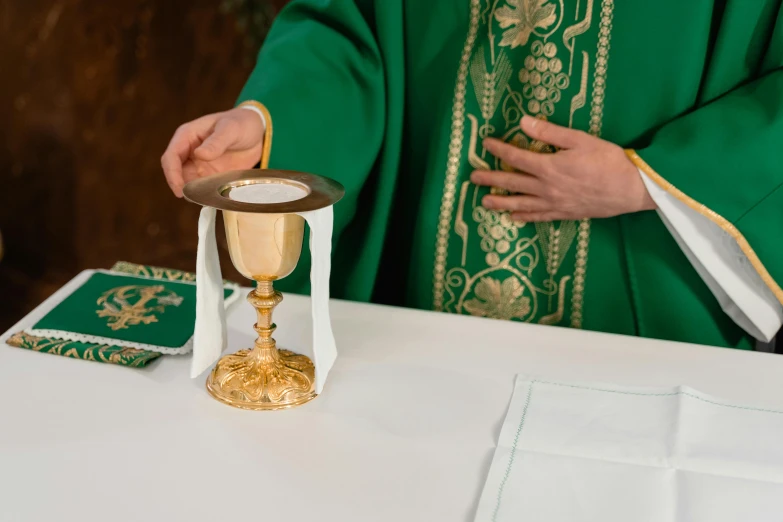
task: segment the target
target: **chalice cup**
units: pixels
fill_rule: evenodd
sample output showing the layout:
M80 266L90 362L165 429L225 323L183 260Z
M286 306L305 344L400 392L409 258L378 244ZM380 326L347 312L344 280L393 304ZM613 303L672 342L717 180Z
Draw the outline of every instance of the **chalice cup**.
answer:
M197 204L216 208L222 211L230 257L237 270L245 277L254 280L257 286L246 297L257 313L257 321L253 327L258 335L253 347L222 357L207 378L206 388L215 399L234 407L255 410L271 410L295 407L315 398L315 367L309 357L291 351L278 349L272 335L276 328L272 318L273 310L284 298L273 286L273 282L289 275L299 263L306 220L299 214L332 205L342 198L344 190L340 184L328 178L299 172L275 170L247 170L228 172L191 181L184 189L185 198ZM256 194L252 199L247 196L250 191Z

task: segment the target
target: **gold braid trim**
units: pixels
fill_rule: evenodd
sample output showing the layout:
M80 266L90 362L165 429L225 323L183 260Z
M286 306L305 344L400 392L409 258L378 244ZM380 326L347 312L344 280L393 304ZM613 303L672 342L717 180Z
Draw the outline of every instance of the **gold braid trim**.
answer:
M700 214L708 218L732 237L736 242L762 280L780 302L783 305L783 290L775 281L769 273L747 240L735 226L725 218L682 192L655 171L632 148L625 151L630 160L653 181L672 196Z
M267 169L271 153L273 130L273 125L271 115L268 109L262 104L256 101L249 100L240 104L239 106L251 106L261 111L264 115L265 123L264 141L260 161L260 169Z

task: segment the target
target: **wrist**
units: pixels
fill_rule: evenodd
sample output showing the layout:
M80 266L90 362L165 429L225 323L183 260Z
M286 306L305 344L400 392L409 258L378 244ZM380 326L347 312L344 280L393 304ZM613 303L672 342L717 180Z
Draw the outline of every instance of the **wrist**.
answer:
M647 190L644 186L644 192L642 198L642 200L639 211L646 211L655 210L658 208L656 203Z
M624 167L626 179L630 180L630 190L628 190L629 198L628 197L629 206L628 213L632 213L653 210L657 209L657 205L650 194L643 179L644 174L629 158L625 157Z
M267 124L266 116L263 110L259 107L254 104L247 102L245 102L237 107L240 109L248 110L257 114L260 119L262 127L262 134L265 132Z
M261 169L267 169L271 153L271 148L273 128L273 124L271 116L267 108L262 104L253 100L249 100L240 104L239 107L244 109L251 110L259 115L261 121L262 147L259 164Z
M633 200L635 204L631 212L637 212L648 211L657 209L657 205L649 192L643 179L644 173L639 170L635 165L632 166L633 173L628 173L635 178L634 186L635 187Z

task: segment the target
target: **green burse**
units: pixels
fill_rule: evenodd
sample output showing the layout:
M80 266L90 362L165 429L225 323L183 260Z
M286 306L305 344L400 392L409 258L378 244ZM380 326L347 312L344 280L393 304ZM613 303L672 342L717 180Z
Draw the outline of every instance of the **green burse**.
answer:
M8 345L40 352L87 360L133 367L142 367L164 354L153 351L117 346L38 337L19 331L6 341Z
M190 352L195 320L196 288L194 283L195 277L192 273L120 262L109 272L94 272L74 291L58 304L30 329L16 334L7 342L12 346L88 360L138 367L143 366L163 354L180 354ZM230 284L223 292L227 301L235 300L238 288L235 284Z

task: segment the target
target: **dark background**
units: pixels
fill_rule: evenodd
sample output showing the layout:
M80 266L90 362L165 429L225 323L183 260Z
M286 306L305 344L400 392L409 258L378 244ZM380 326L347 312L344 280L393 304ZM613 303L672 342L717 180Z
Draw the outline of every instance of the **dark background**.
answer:
M0 332L6 329L81 270L88 268L108 268L118 260L189 270L195 269L198 207L172 197L160 169L159 159L177 125L199 116L231 107L251 70L268 25L285 0L0 0L0 159L0 228L3 256L0 260ZM242 281L226 257L223 263L226 277Z

